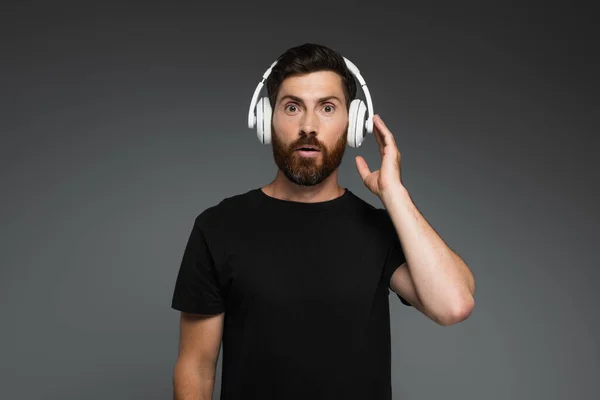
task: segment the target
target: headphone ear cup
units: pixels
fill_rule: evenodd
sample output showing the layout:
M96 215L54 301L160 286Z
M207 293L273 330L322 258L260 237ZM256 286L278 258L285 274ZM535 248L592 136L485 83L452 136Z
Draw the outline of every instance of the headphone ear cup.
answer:
M262 143L266 145L271 144L271 130L272 114L272 110L268 96L262 98L263 106L263 139Z
M358 100L355 99L351 101L349 109L349 118L347 136L347 144L351 147L355 147L355 133L356 119L358 104Z
M350 105L349 112L348 138L347 142L349 146L354 147L360 147L364 138L365 115L367 110L367 108L363 101L359 99L353 99Z
M359 102L357 108L356 122L355 129L355 139L356 147L360 147L365 138L365 121L366 123L365 117L367 110L367 108L364 102L358 99Z
M258 102L256 107L256 111L257 119L256 117L257 136L260 142L264 144L270 144L271 140L271 120L272 112L270 104L268 97L262 97Z
M263 143L263 136L264 138L263 131L263 104L262 99L259 99L256 106L256 126L257 136L260 142Z

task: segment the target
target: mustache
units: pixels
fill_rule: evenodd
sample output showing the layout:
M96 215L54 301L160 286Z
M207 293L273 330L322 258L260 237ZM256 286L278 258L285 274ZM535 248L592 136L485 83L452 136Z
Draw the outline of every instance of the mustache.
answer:
M299 147L307 145L311 145L316 147L319 149L323 148L322 147L318 140L312 136L305 139L303 139L295 143L292 147L292 149L295 149Z

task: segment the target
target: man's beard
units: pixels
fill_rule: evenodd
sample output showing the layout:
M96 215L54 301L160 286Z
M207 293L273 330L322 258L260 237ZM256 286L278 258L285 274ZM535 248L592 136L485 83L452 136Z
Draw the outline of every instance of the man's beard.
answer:
M281 141L280 142L272 124L271 129L272 146L274 158L276 163L279 168L289 180L296 184L304 186L313 186L322 182L332 174L341 164L347 143L347 130L342 134L336 144L330 149L326 148L312 135L306 136L291 144L287 149ZM296 149L303 145L314 145L318 147L321 152L314 157L304 157L297 153Z

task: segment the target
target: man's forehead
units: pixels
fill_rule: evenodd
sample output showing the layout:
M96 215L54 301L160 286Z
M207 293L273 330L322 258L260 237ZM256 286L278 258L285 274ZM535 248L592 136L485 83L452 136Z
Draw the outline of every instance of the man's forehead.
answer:
M344 96L342 86L342 79L337 73L330 71L320 71L314 73L290 76L285 79L282 83L279 90L279 99L286 97L291 97L297 100L303 100L309 102L323 100L325 97L342 102Z

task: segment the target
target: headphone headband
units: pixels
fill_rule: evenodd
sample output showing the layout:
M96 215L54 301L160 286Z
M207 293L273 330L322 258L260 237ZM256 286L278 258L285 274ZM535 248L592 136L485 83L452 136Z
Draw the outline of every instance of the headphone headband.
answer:
M363 91L367 103L368 117L366 121L366 129L367 133L372 133L373 129L373 107L370 93L365 81L361 75L359 69L349 60L345 57L343 57L345 63L351 74L355 77ZM275 60L271 65L264 73L262 79L258 84L253 94L248 114L248 127L252 130L256 125L257 119L254 112L260 91L264 85L264 83L270 74L273 68L278 63Z

